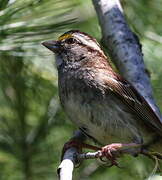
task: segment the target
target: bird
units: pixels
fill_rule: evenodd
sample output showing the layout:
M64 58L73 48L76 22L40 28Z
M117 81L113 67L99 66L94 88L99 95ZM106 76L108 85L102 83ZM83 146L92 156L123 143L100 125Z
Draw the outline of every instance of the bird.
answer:
M102 146L101 150L103 155L109 158L115 164L116 157L112 157L112 152L124 147L132 149L131 150L132 155L138 155L143 150L148 150L160 152L162 149L162 122L142 95L135 88L135 87L112 68L110 58L106 56L97 40L87 33L76 30L71 30L61 35L57 40L46 41L42 43L45 47L52 51L55 55L56 64L58 72L58 83L60 102L65 112L71 121L86 135Z

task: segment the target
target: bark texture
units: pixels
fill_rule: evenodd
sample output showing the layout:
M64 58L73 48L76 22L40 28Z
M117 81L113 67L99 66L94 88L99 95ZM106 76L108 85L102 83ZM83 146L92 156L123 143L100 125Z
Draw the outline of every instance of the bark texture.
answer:
M152 108L160 118L162 122L161 115L159 109L156 105L155 101L153 97L153 93L148 73L146 73L146 68L144 63L141 45L137 36L132 32L127 24L123 14L123 11L119 0L92 0L97 14L103 37L102 41L108 50L109 55L119 71L121 75L131 83L145 98L148 102Z

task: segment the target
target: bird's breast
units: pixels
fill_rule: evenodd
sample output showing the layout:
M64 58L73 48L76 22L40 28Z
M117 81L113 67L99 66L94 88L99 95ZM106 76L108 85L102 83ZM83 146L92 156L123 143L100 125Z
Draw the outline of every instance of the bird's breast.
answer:
M82 95L82 93L78 94L73 93L69 93L68 97L64 102L64 108L66 112L72 121L79 127L84 129L88 135L92 136L92 137L100 143L104 145L106 144L118 142L122 143L128 143L133 141L140 142L142 141L140 133L135 120L134 119L133 115L125 110L125 107L121 105L119 101L114 100L113 96L109 95L106 96L106 98L102 97L101 98L93 96L90 93L89 95L85 92L87 95L87 99L82 98L86 95Z
M83 128L87 134L91 136L103 145L111 143L133 143L131 142L141 143L144 137L147 143L150 139L150 135L141 124L136 114L131 111L128 106L121 101L111 90L105 89L104 84L99 80L103 78L93 78L94 74L88 72L85 76L82 72L82 78L75 78L78 77L78 73L70 71L70 73L59 79L59 89L60 99L62 104L65 111L69 117L79 128Z

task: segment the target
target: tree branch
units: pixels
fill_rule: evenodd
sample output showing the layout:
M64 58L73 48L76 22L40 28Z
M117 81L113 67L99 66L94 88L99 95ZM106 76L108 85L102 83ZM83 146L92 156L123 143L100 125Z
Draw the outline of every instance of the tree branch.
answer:
M58 175L60 180L72 180L72 175L74 167L78 162L78 157L77 159L78 153L78 152L76 148L72 147L68 149L67 150L64 154L62 161L57 170ZM73 137L70 139L77 139L77 141L84 142L86 139L86 137L81 130L79 130L75 132Z
M77 152L76 148L69 148L65 153L62 161L57 170L58 175L60 180L72 180L72 175L74 167L76 160L76 156Z
M59 166L58 171L59 176L60 180L72 180L72 175L74 168L75 165L79 162L86 159L95 159L103 157L101 151L91 152L86 153L78 154L76 149L74 148L70 148L65 152L63 160ZM155 162L157 166L157 169L159 164L158 161L162 159L162 154L156 152L152 152L144 150L142 151L139 149L140 150L139 153L140 154L144 155L155 161ZM110 152L116 157L120 157L125 154L128 154L132 155L132 152L130 147L128 148L123 148L116 150L118 151ZM132 148L138 148L141 146L139 145L134 145L136 146L132 146ZM104 162L107 164L109 163L109 160L107 159L106 158Z
M137 36L132 32L128 26L124 17L122 8L119 0L92 0L97 14L103 37L102 40L108 51L113 61L124 78L128 80L145 98L152 108L160 118L162 122L161 115L159 109L156 105L153 95L150 80L146 71L145 65L143 60L143 56L141 48L141 44L140 44Z

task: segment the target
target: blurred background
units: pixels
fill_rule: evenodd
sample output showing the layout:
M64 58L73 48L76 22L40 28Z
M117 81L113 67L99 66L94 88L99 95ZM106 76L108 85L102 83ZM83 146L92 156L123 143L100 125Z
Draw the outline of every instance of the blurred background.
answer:
M97 19L91 0L0 0L0 180L53 180L57 179L56 170L60 160L61 150L62 146L72 135L75 128L67 118L60 106L58 97L57 80L57 73L54 62L54 57L51 52L41 45L42 40L55 39L64 32L71 29L77 29L89 33L99 41L101 37L100 30ZM126 18L133 31L139 36L142 46L145 62L152 81L155 98L160 108L162 109L162 44L162 0L142 0L138 1L132 0L123 0L122 2L125 12ZM74 170L74 180L105 180L109 179L114 180L120 180L124 178L126 180L142 180L147 178L154 168L156 163L142 156L135 158L127 156L120 159L120 163L121 168L114 167L110 168L96 160L90 160L84 161L80 167Z

